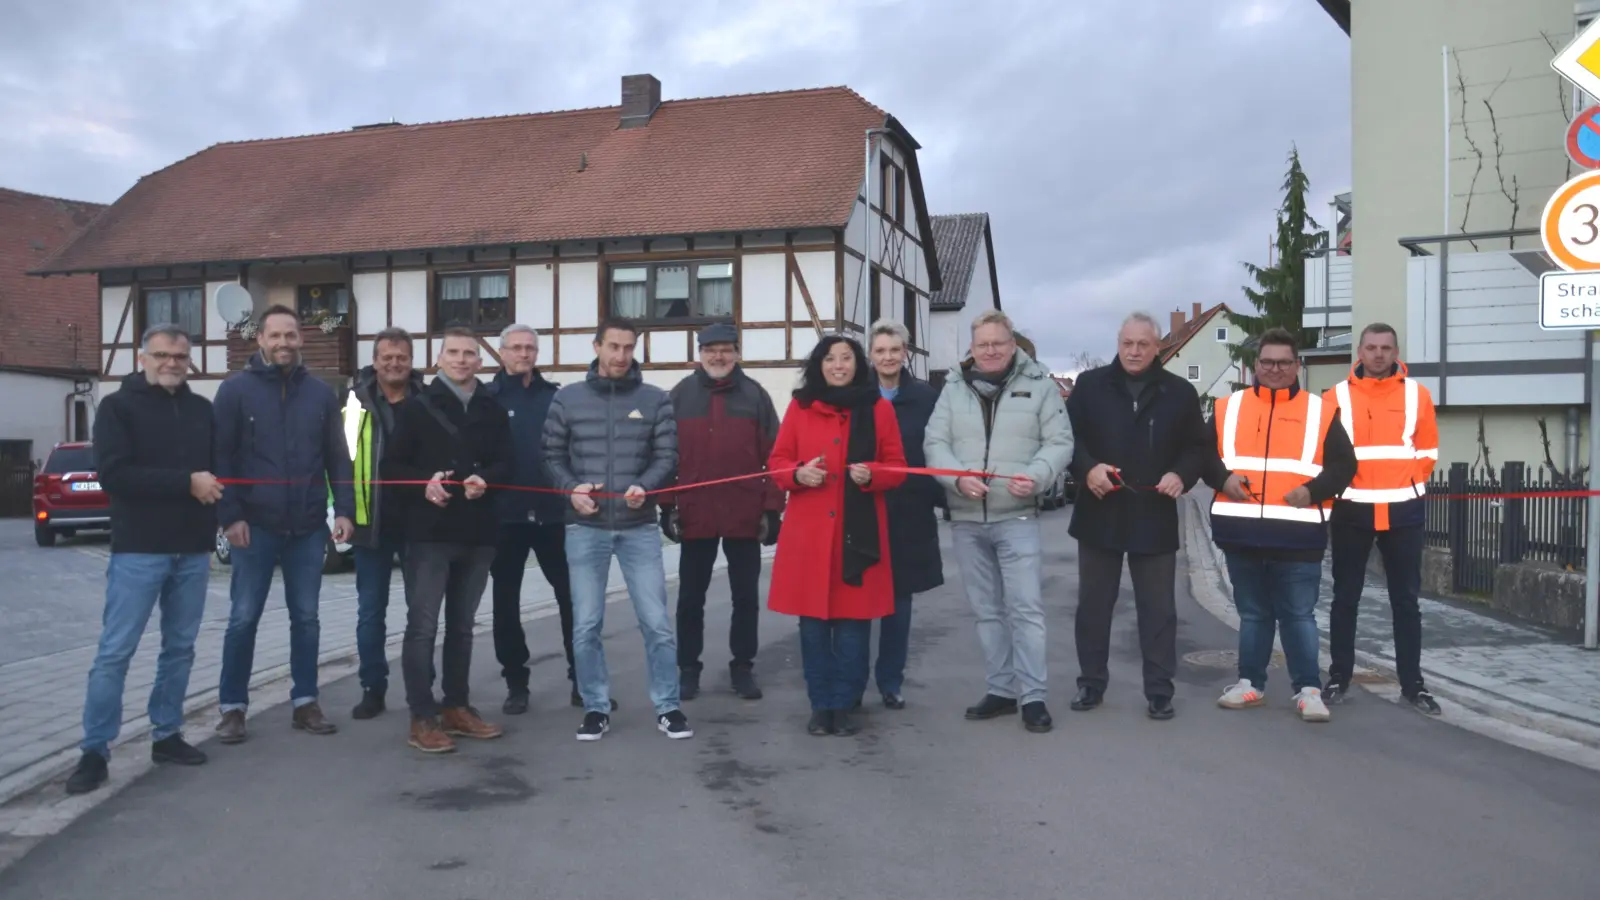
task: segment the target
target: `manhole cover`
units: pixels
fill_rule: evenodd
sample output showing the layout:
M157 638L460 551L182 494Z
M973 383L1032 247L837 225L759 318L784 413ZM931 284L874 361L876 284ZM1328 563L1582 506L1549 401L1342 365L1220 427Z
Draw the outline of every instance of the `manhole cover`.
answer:
M1238 669L1238 656L1236 651L1226 650L1209 650L1192 652L1183 656L1183 660L1192 665L1209 668L1226 669ZM1286 662L1281 652L1273 652L1268 668L1282 668Z

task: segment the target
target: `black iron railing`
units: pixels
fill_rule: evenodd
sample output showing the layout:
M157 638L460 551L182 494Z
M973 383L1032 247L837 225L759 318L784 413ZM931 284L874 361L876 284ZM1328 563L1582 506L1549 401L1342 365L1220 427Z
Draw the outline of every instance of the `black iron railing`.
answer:
M1453 589L1461 593L1492 594L1497 565L1536 561L1581 571L1586 553L1587 501L1580 497L1507 497L1522 493L1546 493L1587 488L1542 472L1531 479L1523 462L1506 462L1498 475L1492 470L1455 462L1445 474L1437 473L1428 486L1426 544L1451 551Z

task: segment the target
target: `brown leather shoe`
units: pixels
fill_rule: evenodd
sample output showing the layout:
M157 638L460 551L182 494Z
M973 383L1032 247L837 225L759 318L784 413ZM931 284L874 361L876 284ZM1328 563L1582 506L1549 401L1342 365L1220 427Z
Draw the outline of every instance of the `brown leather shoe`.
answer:
M236 744L244 742L247 736L245 711L239 710L231 710L224 713L215 730L220 742L224 744Z
M314 735L328 735L337 732L337 726L325 718L318 703L312 702L298 707L293 711L292 726L298 730L302 730Z
M437 720L431 718L414 716L411 720L410 734L408 744L422 752L436 754L453 752L456 748L454 741L441 729Z
M484 722L472 707L444 708L441 715L442 728L449 735L479 739L491 739L500 737L503 733L502 727Z

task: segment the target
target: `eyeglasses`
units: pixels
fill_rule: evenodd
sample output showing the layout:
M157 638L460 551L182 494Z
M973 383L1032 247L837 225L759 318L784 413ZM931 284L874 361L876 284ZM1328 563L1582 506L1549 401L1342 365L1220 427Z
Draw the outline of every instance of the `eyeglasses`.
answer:
M1257 365L1263 369L1274 370L1286 370L1296 365L1298 361L1294 359L1282 360L1284 359L1266 359L1258 358Z
M173 362L178 363L185 363L189 361L191 357L189 353L177 353L161 351L152 351L145 354L159 363Z
M1011 346L1013 341L1007 339L1006 341L981 343L971 345L974 353L988 353L1002 351Z

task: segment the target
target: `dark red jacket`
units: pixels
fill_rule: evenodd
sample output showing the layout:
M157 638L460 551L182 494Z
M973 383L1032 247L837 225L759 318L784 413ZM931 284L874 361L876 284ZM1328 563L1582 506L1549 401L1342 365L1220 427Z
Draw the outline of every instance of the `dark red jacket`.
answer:
M678 432L678 484L690 484L764 471L780 426L773 402L765 389L736 366L729 378L716 382L701 369L688 376L671 390L670 396ZM660 504L678 506L680 531L684 540L715 538L756 539L763 514L784 510L784 491L768 477L659 495Z

